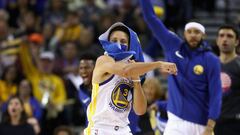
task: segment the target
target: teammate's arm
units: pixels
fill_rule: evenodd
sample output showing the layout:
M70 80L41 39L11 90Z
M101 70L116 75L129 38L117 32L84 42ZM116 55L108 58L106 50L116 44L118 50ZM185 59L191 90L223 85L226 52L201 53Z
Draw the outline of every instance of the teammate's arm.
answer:
M222 91L221 86L220 75L221 69L220 62L218 58L214 56L207 58L207 66L208 76L207 74L208 79L208 83L209 103L209 110L208 121L206 126L206 130L205 130L203 135L211 135L215 126L215 120L219 117L221 108Z
M163 23L155 14L150 0L139 0L139 1L142 11L144 19L150 29L155 37L160 43L160 44L164 50L165 51L174 50L172 49L179 46L176 45L180 45L180 44L182 41L178 36L168 30Z

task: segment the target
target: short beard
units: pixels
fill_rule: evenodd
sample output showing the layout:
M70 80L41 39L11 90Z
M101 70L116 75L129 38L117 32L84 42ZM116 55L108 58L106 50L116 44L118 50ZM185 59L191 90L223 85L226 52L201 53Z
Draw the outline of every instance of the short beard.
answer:
M194 50L198 48L202 45L203 41L203 39L201 39L195 47L189 46L191 45L187 42L186 38L185 41L188 45L191 50Z

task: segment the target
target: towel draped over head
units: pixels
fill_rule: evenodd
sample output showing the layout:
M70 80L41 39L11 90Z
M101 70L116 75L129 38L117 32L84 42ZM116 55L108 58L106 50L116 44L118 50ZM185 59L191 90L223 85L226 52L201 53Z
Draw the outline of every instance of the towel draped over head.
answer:
M105 51L105 53L112 57L117 61L127 60L131 58L132 59L133 59L137 62L144 62L143 54L139 40L137 34L131 29L122 23L120 22L116 22L118 23L113 24L106 32L99 36L99 39L100 43ZM124 47L124 45L120 45L117 43L113 43L108 41L108 38L110 33L113 28L118 27L116 26L121 26L126 27L129 31L129 37L130 41L129 44L129 48L127 51Z

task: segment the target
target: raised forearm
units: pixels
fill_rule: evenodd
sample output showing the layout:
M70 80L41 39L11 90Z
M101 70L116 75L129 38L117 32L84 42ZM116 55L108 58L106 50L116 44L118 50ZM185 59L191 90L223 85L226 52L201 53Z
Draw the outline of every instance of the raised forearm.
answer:
M140 5L142 10L142 13L144 17L144 19L150 29L155 37L159 42L164 51L164 52L172 50L176 47L178 48L182 42L182 39L181 39L177 36L169 31L165 26L161 20L156 16L152 5L151 2L151 0L139 0Z
M157 17L155 13L152 5L150 0L139 0L139 1L142 11L144 18L145 21L151 30L158 40L163 41L168 40L168 33L169 33L167 28L164 25L161 20Z

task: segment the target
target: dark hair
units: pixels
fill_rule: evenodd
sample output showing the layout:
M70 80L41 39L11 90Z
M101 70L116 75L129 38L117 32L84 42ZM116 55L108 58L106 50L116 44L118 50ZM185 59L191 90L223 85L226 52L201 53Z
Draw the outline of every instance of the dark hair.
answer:
M63 47L66 47L66 45L71 44L72 44L77 47L78 43L79 42L71 41L65 41L67 42L63 42Z
M14 67L12 68L15 68L16 72L16 75L14 81L13 79L13 83L18 83L21 77L21 75L17 67L15 66L17 65L11 64L13 65L9 65L5 67L4 67L2 76L1 77L2 80L6 81L6 75L10 69L10 68Z
M69 127L65 126L60 126L54 129L54 134L52 135L58 135L59 132L64 131L68 133L68 135L73 135L73 133L71 129Z
M85 53L81 55L79 60L92 60L92 61L96 62L97 56L91 53Z
M236 39L239 39L239 35L237 27L236 27L233 25L226 24L221 26L220 26L218 30L218 35L219 33L219 31L223 29L230 29L235 33L236 37Z
M108 42L110 40L110 36L113 32L117 31L121 31L127 34L128 36L128 40L130 44L130 33L128 28L124 26L120 25L121 26L117 26L111 29L108 36Z
M10 97L7 103L7 107L5 111L4 113L3 111L2 122L4 124L11 124L11 120L10 115L8 111L8 107L11 100L16 99L18 99L19 100L21 105L23 109L22 113L21 114L19 123L21 124L25 124L27 121L27 115L24 109L23 101L17 96L14 96Z
M78 18L79 14L77 11L68 11L67 14L67 16L75 16L76 17L77 16Z
M17 89L16 96L19 96L19 90L21 82L26 80L27 81L28 81L31 91L30 94L31 97L34 97L33 92L33 87L31 82L26 78L22 78L20 82L18 84Z

